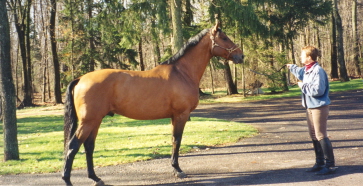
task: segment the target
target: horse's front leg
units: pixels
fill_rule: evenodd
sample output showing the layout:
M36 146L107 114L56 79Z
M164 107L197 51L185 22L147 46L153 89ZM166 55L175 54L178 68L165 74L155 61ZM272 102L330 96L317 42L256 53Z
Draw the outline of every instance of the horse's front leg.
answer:
M182 139L182 136L186 122L187 121L189 117L189 113L184 115L174 116L172 119L173 129L172 136L173 134L172 141L173 148L172 152L171 161L172 166L174 169L174 175L179 178L184 178L188 176L181 170L178 160L179 156L179 151Z

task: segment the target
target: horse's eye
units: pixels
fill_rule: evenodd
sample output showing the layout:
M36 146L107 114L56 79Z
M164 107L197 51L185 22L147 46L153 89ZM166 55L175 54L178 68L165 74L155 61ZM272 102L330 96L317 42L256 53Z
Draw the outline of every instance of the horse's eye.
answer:
M228 38L226 37L221 38L225 41L228 41Z

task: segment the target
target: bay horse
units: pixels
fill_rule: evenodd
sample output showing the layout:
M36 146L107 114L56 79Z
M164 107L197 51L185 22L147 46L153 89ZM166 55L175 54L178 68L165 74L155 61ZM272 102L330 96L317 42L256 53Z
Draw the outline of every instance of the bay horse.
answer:
M107 115L119 114L131 118L139 120L151 120L165 118L171 118L172 126L172 149L171 164L173 168L175 176L183 179L186 175L179 166L178 160L183 131L191 112L197 107L199 99L199 83L206 68L210 60L214 56L219 56L237 63L243 63L243 54L240 48L231 41L226 34L221 31L218 27L220 23L216 23L216 25L210 29L206 29L190 39L175 55L166 61L152 69L147 71L131 71L115 69L106 69L90 72L73 81L68 85L66 94L64 120L64 164L62 178L67 185L72 185L70 179L72 166L74 158L82 144L84 145L87 163L88 177L94 181L96 185L104 185L103 181L95 175L93 160L93 154L95 146L95 141L102 119Z

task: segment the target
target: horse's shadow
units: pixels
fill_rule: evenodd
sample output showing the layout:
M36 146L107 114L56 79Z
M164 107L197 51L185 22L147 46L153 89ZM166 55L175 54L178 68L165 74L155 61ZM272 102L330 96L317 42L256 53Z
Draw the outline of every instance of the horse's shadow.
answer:
M344 165L337 168L334 174L320 176L310 172L306 172L305 169L301 168L281 169L277 170L261 171L241 172L209 173L188 174L188 178L194 179L190 181L178 181L177 183L151 184L149 185L166 185L170 186L189 185L253 185L276 184L290 184L299 183L320 181L327 180L343 176L350 175L358 173L363 173L363 166L359 165ZM211 174L219 177L217 178L211 178ZM117 186L115 185L107 185L110 186ZM359 181L357 179L357 184Z
M210 178L209 173L195 174L189 174L188 177L197 178L192 181L187 181L175 183L171 183L159 184L157 185L251 185L274 184L288 184L326 180L347 175L358 173L363 173L363 166L359 165L344 165L337 168L334 174L327 175L321 176L316 175L310 172L305 172L306 169L298 168L287 169L275 170L256 172L234 172L218 173L218 177L224 177L222 178Z

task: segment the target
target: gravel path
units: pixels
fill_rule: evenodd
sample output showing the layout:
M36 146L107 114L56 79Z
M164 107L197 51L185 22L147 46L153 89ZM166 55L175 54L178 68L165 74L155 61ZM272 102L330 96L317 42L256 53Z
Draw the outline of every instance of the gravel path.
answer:
M225 147L218 147L187 154L180 157L180 166L189 176L183 180L173 177L169 159L167 158L108 167L97 168L96 172L107 185L242 185L292 185L296 186L319 185L344 185L349 186L362 185L363 179L363 90L356 90L331 94L332 104L330 108L330 118L328 122L328 132L334 148L337 168L335 175L317 176L312 173L308 173L304 170L314 164L314 155L312 144L308 134L305 118L305 111L301 106L299 97L242 103L205 105L201 105L193 112L191 116L208 117L223 119L250 124L260 129L260 134L252 138L244 139L233 145ZM64 185L59 172L49 174L28 174L0 176L0 185ZM92 181L87 178L86 170L72 170L72 181L74 185L91 185Z

